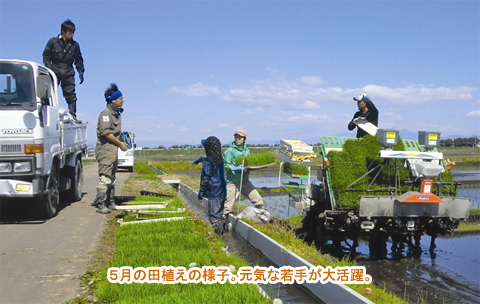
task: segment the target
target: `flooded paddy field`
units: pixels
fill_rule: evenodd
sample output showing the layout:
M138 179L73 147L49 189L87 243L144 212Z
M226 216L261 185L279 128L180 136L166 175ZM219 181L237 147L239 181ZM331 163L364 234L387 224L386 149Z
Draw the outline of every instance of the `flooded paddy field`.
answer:
M480 303L480 232L470 232L470 234L462 234L456 233L446 236L439 236L436 240L436 248L430 253L430 236L422 236L420 250L413 253L407 246L404 250L393 256L390 249L392 245L391 239L387 241L388 255L382 259L371 259L367 241L359 240L360 244L356 251L355 259L359 265L365 266L368 274L372 276L375 285L406 300L410 303ZM480 171L474 170L452 171L453 179L462 181L462 185L458 187L458 196L471 198L471 209L480 209ZM289 196L284 193L275 193L275 195L263 196L267 208L274 217L285 218L303 215L301 210L289 207ZM256 188L263 189L278 188L278 167L251 172L250 179ZM292 299L297 303L305 302L298 299ZM251 206L247 200L240 203ZM282 178L281 182L288 182L288 179ZM312 180L316 180L316 176L311 176Z

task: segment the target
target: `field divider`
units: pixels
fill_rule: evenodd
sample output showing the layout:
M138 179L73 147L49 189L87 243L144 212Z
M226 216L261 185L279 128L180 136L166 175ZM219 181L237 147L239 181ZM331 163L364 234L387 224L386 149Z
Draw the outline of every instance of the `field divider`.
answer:
M170 222L171 221L184 220L187 218L185 217L172 217L170 218L152 219L147 220L143 220L124 222L123 219L120 219L116 222L120 223L120 226L128 224L135 224L146 223L159 222L166 221Z

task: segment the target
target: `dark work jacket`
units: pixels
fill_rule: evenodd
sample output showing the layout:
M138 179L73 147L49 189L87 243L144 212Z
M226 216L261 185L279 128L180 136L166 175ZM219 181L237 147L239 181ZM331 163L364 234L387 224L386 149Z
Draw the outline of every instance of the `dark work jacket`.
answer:
M348 127L350 131L357 127L357 138L361 138L369 133L367 133L367 132L357 126L357 125L352 121L358 117L365 117L367 121L368 121L373 124L373 125L378 126L378 114L379 114L378 110L373 103L374 102L367 102L366 105L368 109L369 110L365 113L364 113L360 110L355 113L353 119L349 122Z
M44 65L54 71L60 81L66 77L73 77L74 75L72 64L75 63L77 71L82 75L84 71L83 58L81 54L80 48L78 43L72 39L68 42L66 42L60 36L49 39L43 53L43 61Z
M208 156L203 159L203 166L201 176L200 186L205 188L204 197L208 199L226 199L226 183L225 179L223 166L223 162L218 165L214 163L212 156Z

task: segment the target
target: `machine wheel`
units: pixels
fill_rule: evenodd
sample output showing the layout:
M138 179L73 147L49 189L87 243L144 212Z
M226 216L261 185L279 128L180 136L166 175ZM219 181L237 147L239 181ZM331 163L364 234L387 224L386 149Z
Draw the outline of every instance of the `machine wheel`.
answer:
M69 190L69 195L70 199L74 202L78 201L82 199L82 188L83 184L82 175L82 163L80 159L78 159L75 168L71 172L69 177L71 181L71 187Z
M58 169L56 164L54 163L51 170L50 174L47 180L47 189L49 192L48 194L44 194L38 206L40 216L44 218L49 218L54 217L57 213L57 207L59 203L59 182Z

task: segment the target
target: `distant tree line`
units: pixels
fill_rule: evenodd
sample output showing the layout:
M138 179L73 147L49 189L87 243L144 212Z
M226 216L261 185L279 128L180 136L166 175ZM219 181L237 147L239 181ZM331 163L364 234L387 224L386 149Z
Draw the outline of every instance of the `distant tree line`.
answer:
M440 146L447 147L473 147L480 143L480 139L477 137L472 137L466 138L458 137L460 138L450 139L444 139L440 140Z

